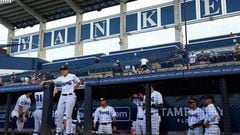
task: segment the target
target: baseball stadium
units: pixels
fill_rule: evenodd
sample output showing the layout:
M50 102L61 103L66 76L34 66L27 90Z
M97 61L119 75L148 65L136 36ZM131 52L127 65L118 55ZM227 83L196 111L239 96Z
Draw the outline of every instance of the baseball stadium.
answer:
M0 0L0 135L131 135L240 135L240 4L240 0Z

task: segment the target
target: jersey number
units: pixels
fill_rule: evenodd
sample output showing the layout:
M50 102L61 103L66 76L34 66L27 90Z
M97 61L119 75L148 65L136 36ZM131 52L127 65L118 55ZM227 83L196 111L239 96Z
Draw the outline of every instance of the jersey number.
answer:
M43 101L42 96L43 95L36 95L36 102L42 102Z

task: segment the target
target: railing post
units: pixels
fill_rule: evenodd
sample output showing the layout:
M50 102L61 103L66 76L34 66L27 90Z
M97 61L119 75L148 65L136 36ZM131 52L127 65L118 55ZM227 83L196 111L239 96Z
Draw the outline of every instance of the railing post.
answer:
M4 129L5 135L8 130L9 123L10 113L11 106L12 100L12 94L8 94L7 97L7 108L6 113L4 127Z
M44 86L44 100L43 105L42 120L41 135L47 135L51 134L51 127L52 117L53 97L53 92L54 86L55 85L52 84Z
M147 84L145 86L145 94L146 92L145 100L146 114L146 133L147 135L151 135L151 129L152 131L151 124L151 95L150 86L151 85Z
M92 134L92 86L86 85L84 95L84 135L87 135Z
M228 92L227 88L226 79L222 77L222 78L219 79L219 87L222 101L223 113L223 120L224 130L224 134L228 135L232 135L231 117L230 115L229 100Z

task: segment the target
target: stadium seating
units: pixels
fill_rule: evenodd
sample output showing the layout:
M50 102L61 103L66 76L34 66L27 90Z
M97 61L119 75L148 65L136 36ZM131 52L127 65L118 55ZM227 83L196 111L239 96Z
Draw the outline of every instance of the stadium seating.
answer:
M191 40L189 40L189 43L193 43L198 42L206 41L219 39L228 38L232 36L232 35L228 34L227 35L223 35L211 37L197 39ZM233 35L236 36L240 36L240 33L234 33Z
M76 57L68 58L55 60L51 61L53 62L57 62L71 60L84 58L95 57L99 57L107 54L102 53L99 53L100 54L87 55Z
M140 59L143 58L147 58L150 62L151 63L164 61L174 56L178 52L179 48L178 46L174 45L170 46L168 46L162 47L152 48L140 50L134 50L116 53L113 53L109 55L105 55L100 57L100 63L86 67L89 69L90 73L103 72L111 71L112 64L117 60L119 60L120 61L122 65L131 65L138 66L140 63Z
M180 42L175 42L173 43L137 48L125 50L111 52L107 55L102 53L84 56L79 57L75 57L64 59L55 60L50 63L43 63L40 70L39 70L17 74L17 81L21 82L22 77L31 77L36 71L39 77L46 78L49 73L54 76L58 76L59 73L58 70L60 66L67 64L71 71L73 73L80 77L95 77L99 75L103 76L108 73L111 74L113 63L117 60L119 60L124 69L124 73L130 73L133 66L136 70L140 65L140 59L145 58L149 59L149 69L152 70L157 71L161 68L168 68L177 67L182 64L182 58L180 52L182 45ZM236 55L232 50L229 51L228 49L236 45L236 43L240 43L240 36L231 37L225 35L203 39L196 40L192 40L191 43L186 46L186 50L188 51L203 52L201 53L197 53L197 62L206 61L208 63L212 63L227 62L237 60ZM6 81L10 81L10 75L4 77ZM228 48L225 50L219 50L215 48ZM213 50L211 49L215 50L211 52L206 50Z
M166 47L170 46L175 45L180 48L183 46L180 42L175 42L171 43L158 45L156 45L145 47L135 48L133 49L123 50L110 52L109 54L116 54L126 52L134 51L138 51L147 49L151 49L161 47Z
M191 43L186 46L186 50L191 51L200 51L212 49L219 48L228 47L232 47L236 45L236 43L240 43L240 37L230 37L228 38L216 39L214 40L202 41Z
M0 57L0 69L7 69L24 70L37 70L41 69L43 63L47 63L47 61L37 58L33 58L19 57L12 57L7 55L3 55L1 56Z
M60 68L58 67L61 67L63 65L69 65L67 66L71 69L76 69L91 65L97 63L99 59L98 57L93 56L91 57L83 58L79 58L62 61L53 62L51 63L47 63L43 64L42 69L43 70L55 70Z

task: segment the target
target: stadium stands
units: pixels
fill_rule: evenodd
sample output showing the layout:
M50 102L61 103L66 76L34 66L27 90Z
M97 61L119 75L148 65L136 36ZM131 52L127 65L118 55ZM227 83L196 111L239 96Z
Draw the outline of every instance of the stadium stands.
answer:
M189 43L193 43L197 42L206 41L220 39L232 37L236 36L240 36L240 33L229 33L231 34L217 36L204 38L197 39L189 40Z
M161 71L161 69L168 69L181 67L182 61L181 52L182 44L178 42L173 43L137 48L125 50L111 52L107 55L102 53L84 56L64 59L55 60L52 62L42 64L41 68L35 68L35 71L31 72L26 72L17 74L17 81L20 82L22 81L24 77L37 78L43 78L49 77L58 76L58 70L60 66L67 64L71 71L80 77L99 77L98 74L101 77L112 76L112 69L113 63L118 59L123 67L125 73L133 72L132 67L137 70L140 66L140 59L145 58L149 59L149 66L148 68L152 71ZM187 51L192 51L196 52L197 57L197 61L196 65L203 64L202 62L207 63L212 63L229 62L239 60L237 55L233 50L235 45L240 42L240 36L228 37L224 35L222 36L208 38L205 40L201 39L197 40L192 40L191 43L185 46ZM10 76L5 76L4 80L10 81ZM209 52L209 51L203 52L206 50L214 50ZM221 48L226 48L225 50ZM102 75L107 74L109 75ZM38 77L31 77L36 76Z
M133 65L138 67L140 64L140 59L143 58L147 58L151 63L164 61L171 58L172 57L177 53L180 48L179 47L175 45L170 45L172 46L167 46L152 48L145 49L145 48L141 50L133 50L116 53L113 53L109 55L105 55L100 57L100 63L93 65L89 66L88 68L90 72L90 73L103 72L111 71L111 68L114 61L118 60L120 61L122 65Z
M39 59L40 58L32 58L16 57L12 57L5 55L1 55L0 58L0 69L9 69L26 70L40 70L41 68L43 63L47 63L47 61Z
M159 45L155 45L146 47L135 48L126 50L115 51L108 53L110 54L114 54L126 52L133 51L138 51L147 49L151 49L159 47L168 47L174 45L175 45L180 48L183 46L180 42L174 42L172 43L163 44Z
M63 59L54 60L51 62L56 62L70 60L79 59L84 58L95 57L99 57L107 54L102 53L98 53L100 54L86 55L78 57L67 58Z
M100 60L99 59L98 57L91 56L93 57L79 58L62 61L60 61L49 63L47 63L43 64L42 69L43 70L55 70L60 68L58 67L61 67L63 65L69 65L67 66L71 69L79 69L77 68L88 66L96 63Z
M233 47L238 43L240 43L240 37L237 36L237 37L222 38L218 39L203 41L196 42L188 44L186 47L187 50L190 51L199 51L213 49L227 47Z

